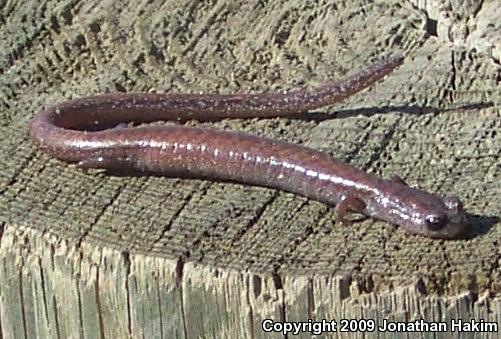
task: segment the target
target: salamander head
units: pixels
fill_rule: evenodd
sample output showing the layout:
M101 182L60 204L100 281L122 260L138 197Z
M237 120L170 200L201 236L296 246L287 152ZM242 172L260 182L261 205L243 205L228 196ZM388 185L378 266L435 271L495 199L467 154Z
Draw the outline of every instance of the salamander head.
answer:
M386 206L385 219L401 226L409 232L435 238L442 238L449 239L458 237L466 229L466 219L462 202L456 197L443 197L403 185L393 192Z
M434 237L445 238L454 238L461 234L465 230L466 224L466 219L462 203L457 197L453 196L451 197L446 197L442 199L443 206L438 206L425 215L422 222L427 235Z

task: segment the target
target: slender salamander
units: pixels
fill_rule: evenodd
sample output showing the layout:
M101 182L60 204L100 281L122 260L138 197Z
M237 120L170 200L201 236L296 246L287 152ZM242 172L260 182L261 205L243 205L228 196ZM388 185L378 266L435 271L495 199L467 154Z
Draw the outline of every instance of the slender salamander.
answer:
M61 103L44 109L33 119L30 128L32 142L49 155L85 168L131 169L171 176L183 175L231 181L274 188L292 192L335 206L336 217L343 222L347 212L351 211L399 225L409 232L435 238L455 238L465 229L466 223L462 203L457 197L443 197L408 186L398 175L386 180L341 162L324 153L298 145L244 134L176 125L163 127L113 127L128 122L149 122L157 120L185 121L189 119L210 120L221 118L272 117L285 116L332 104L369 86L389 73L404 61L401 56L392 56L384 59L341 81L328 83L317 88L286 91L275 93L221 95L211 94L187 94L115 93L86 97Z

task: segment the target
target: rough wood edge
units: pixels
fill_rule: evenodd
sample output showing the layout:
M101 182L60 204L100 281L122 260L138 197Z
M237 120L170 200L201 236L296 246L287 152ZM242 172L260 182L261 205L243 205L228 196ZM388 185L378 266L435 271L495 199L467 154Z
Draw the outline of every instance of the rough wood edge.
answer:
M55 236L6 225L0 245L0 331L4 338L40 337L89 338L103 337L126 338L157 337L172 338L177 337L194 338L217 337L259 338L284 337L282 333L267 333L262 330L263 320L270 319L274 322L283 321L336 320L339 327L341 319L372 319L381 325L383 320L407 322L417 320L450 322L454 319L473 319L477 321L498 322L501 315L501 297L490 298L488 291L479 296L469 291L448 296L424 295L418 283L394 288L385 292L364 292L357 283L348 276L323 275L275 277L210 267L191 262L183 263L175 260L125 253L84 243L78 248ZM478 338L494 337L492 333L480 332ZM306 332L301 335L308 338L311 333ZM357 336L364 336L364 332L356 332ZM447 334L438 332L437 337ZM423 337L427 333L416 333Z

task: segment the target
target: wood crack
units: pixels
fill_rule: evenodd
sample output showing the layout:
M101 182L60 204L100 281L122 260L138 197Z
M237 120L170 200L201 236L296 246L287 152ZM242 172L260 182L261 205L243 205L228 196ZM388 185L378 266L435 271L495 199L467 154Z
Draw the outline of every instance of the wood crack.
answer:
M108 209L108 208L114 204L118 197L121 193L122 190L125 185L123 185L118 187L115 191L113 195L105 205L103 205L99 212L91 223L89 223L89 227L88 227L84 230L76 241L75 244L76 248L80 248L82 243L88 235L92 230L94 226L98 224L100 220L104 215Z

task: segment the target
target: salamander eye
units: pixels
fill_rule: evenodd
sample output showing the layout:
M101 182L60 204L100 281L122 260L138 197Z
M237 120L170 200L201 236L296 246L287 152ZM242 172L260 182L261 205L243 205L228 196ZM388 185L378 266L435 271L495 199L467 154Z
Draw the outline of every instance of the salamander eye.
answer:
M430 215L425 218L425 222L428 229L433 231L437 231L443 228L447 225L447 218L445 215L441 216L437 215Z

